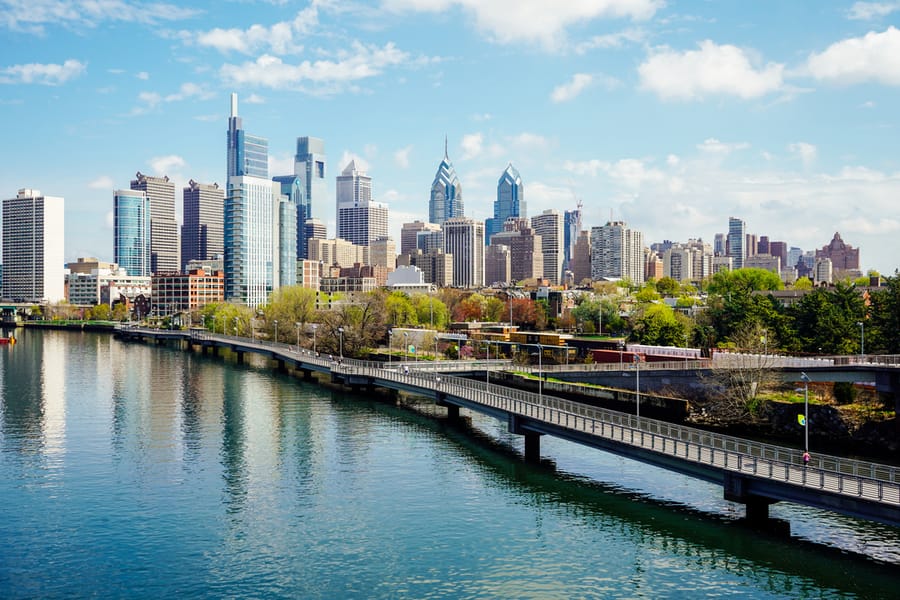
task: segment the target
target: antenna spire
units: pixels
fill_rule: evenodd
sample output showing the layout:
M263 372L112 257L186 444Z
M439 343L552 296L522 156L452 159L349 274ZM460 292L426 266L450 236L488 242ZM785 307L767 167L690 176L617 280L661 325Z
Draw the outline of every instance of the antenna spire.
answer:
M445 151L444 158L447 159L449 158L448 153L448 139L446 133L445 135Z

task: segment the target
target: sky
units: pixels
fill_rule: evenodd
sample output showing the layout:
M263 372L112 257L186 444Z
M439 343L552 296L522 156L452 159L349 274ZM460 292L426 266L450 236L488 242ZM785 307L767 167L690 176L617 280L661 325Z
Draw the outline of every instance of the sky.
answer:
M900 2L693 0L381 0L160 2L129 0L0 0L0 197L11 198L22 187L65 198L65 259L90 256L112 261L112 191L127 187L136 172L168 176L176 182L178 218L181 222L181 187L191 179L224 185L229 94L236 91L245 130L269 139L270 175L291 174L297 136L313 136L325 139L330 197L311 209L335 234L334 178L352 158L373 177L373 197L390 205L390 234L398 241L401 223L427 219L429 191L448 139L449 155L461 180L466 217L491 218L498 179L510 161L522 174L529 217L548 209L571 210L581 201L586 229L615 219L643 232L646 243L702 238L711 243L732 216L745 220L748 232L810 250L827 245L835 232L860 251L861 267L892 275L900 265Z

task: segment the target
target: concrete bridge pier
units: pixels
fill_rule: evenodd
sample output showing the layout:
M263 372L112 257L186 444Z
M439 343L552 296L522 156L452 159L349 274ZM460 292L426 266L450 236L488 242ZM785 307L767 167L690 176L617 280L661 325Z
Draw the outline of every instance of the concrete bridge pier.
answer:
M235 349L235 355L237 364L243 364L244 362L244 355L245 353L243 351L239 351Z
M286 372L286 369L285 360L276 358L274 362L275 362L276 370L277 372L282 373Z
M747 522L754 526L768 527L773 524L769 517L769 507L775 500L750 493L747 489L749 483L745 477L734 473L726 472L723 481L725 499L734 502L745 504L745 514Z
M522 426L520 415L510 414L508 428L509 432L518 435L524 436L524 457L527 462L540 462L540 439L542 434L530 431L526 429Z
M307 381L312 379L312 371L311 369L307 369L301 368L300 371L302 374L302 379L307 380Z

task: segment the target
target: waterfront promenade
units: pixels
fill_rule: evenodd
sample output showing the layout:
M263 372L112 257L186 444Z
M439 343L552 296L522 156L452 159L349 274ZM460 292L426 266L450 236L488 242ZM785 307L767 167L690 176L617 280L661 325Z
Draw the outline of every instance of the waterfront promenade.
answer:
M464 361L447 361L393 364L324 357L298 347L194 330L190 332L124 328L117 333L124 339L177 340L187 348L209 351L226 347L242 360L244 353L256 353L275 361L279 368L291 367L308 375L315 371L327 374L332 381L359 390L381 387L433 398L438 405L446 406L451 417L458 416L460 408L482 412L507 423L510 432L524 436L526 458L533 460L540 457L540 436L551 435L591 447L605 450L721 485L727 499L745 504L750 520L765 520L771 502L789 501L900 527L900 469L871 462L815 454L808 465L804 465L800 450L754 442L670 423L593 407L539 393L533 393L451 375L452 371L463 372L505 365L492 362L487 365Z

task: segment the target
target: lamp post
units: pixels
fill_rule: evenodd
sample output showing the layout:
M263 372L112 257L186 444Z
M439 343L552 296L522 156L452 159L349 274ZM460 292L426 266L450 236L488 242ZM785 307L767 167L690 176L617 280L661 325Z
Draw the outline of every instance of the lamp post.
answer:
M240 318L236 317L234 319L234 335L237 336L238 334L238 329L239 319Z
M865 351L864 344L865 340L864 333L864 322L860 321L856 323L860 327L861 344L860 355L865 357Z
M408 361L408 343L409 333L407 332L403 332L404 340L404 362Z
M389 336L389 346L388 359L389 367L390 367L392 356L391 358L392 350L392 341L393 331L391 328L388 332Z
M808 454L809 446L808 436L809 426L809 416L808 393L808 388L809 378L805 372L801 372L801 379L804 383L804 416L803 420L804 434L804 454Z
M489 371L490 365L489 367L490 354L489 349L490 351L490 341L486 341L486 358L487 364L486 362L485 369L486 383L489 383Z
M300 327L301 325L298 321L295 325L297 340L297 350L299 353L300 349Z
M639 355L636 353L632 356L635 364L636 384L635 388L636 400L636 415L639 420L640 416L640 383L639 385L640 362L641 360Z
M275 320L273 321L274 325L274 333L275 331L274 340L276 344L278 341L278 322L279 321Z
M618 343L619 348L620 352L620 371L622 371L624 367L623 366L623 355L625 347L625 343L624 340L620 340Z
M343 334L344 330L343 326L338 328L339 336L339 355L342 360L343 356L343 352L342 350L343 344Z
M539 373L539 398L542 402L542 382L543 378L542 371L542 348L541 344L537 344L538 353Z
M318 326L318 324L314 323L313 325L312 323L313 336L313 340L314 344L313 349L313 353L317 355L316 342L316 333Z

